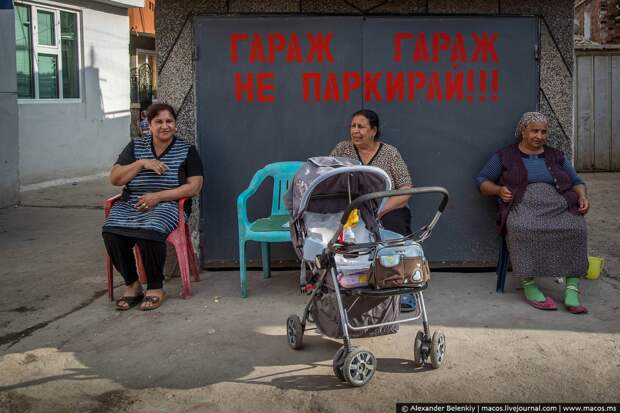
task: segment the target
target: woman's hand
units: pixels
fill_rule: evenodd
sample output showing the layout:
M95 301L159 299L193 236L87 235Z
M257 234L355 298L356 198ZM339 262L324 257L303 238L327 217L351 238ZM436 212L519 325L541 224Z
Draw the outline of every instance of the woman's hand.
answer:
M505 186L501 186L498 191L498 195L503 202L508 203L512 201L513 196L511 191Z
M573 185L573 190L577 193L578 197L578 212L584 215L588 212L589 208L589 202L586 193L586 189L585 184L579 184L574 186Z
M161 202L160 196L156 193L147 193L139 198L138 201L134 206L137 209L142 212L146 212L154 208L157 204Z
M156 160L144 160L143 159L142 168L147 170L151 170L157 174L158 175L162 175L163 173L169 169L169 167L164 163L160 161Z
M578 212L584 215L588 212L589 208L589 202L586 196L580 196L578 200L579 204Z
M481 183L479 187L480 191L483 195L488 196L499 197L503 203L509 203L513 200L513 195L509 188L505 186L500 186L490 180L486 180Z

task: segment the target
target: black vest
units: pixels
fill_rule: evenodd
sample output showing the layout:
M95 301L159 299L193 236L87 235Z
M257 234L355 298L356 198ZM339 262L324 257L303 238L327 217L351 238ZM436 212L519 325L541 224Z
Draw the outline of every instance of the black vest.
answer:
M518 205L522 199L528 184L528 177L527 170L523 162L521 154L517 144L513 144L496 151L502 162L502 172L497 185L508 187L513 196L511 203L500 202L497 219L497 230L500 235L506 235L506 223L509 211L514 206ZM558 150L544 145L544 158L546 166L554 180L554 184L557 191L566 199L569 212L578 215L579 202L578 201L578 194L574 191L572 181L570 177L563 168L564 154Z

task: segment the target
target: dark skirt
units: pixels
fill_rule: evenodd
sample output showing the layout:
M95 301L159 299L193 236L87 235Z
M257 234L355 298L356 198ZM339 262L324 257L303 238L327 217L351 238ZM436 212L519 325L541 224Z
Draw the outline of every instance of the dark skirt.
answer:
M559 194L553 186L545 183L536 183L528 185L521 202L510 210L507 220L507 234L506 239L513 269L513 275L519 277L551 277L584 276L587 271L587 231L585 219L582 215L575 215L568 212L568 208L565 198Z
M390 231L395 232L404 236L412 234L411 227L411 213L409 208L406 206L401 208L393 210L384 215L381 219L382 224L384 228Z

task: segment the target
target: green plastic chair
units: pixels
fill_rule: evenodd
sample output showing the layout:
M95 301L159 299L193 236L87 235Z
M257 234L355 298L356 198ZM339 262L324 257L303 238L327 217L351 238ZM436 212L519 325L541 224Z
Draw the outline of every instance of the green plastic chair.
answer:
M255 173L248 188L238 196L237 201L240 265L240 281L241 297L246 298L248 294L245 252L245 245L247 241L256 241L261 243L261 252L264 278L270 278L270 243L279 242L290 242L291 240L288 226L289 214L284 201L284 196L290 185L295 174L304 162L297 161L270 163ZM263 182L267 177L272 177L274 181L271 212L271 216L249 222L247 214L247 203L250 197L255 194Z

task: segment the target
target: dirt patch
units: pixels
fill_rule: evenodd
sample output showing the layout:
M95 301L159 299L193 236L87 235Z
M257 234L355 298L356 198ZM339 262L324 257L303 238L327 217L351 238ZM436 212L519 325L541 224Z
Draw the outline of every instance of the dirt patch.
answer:
M106 392L94 397L93 400L98 403L97 407L88 412L93 413L123 412L128 410L135 401L136 403L136 399L130 395L128 391L122 390L114 390Z
M33 363L39 360L37 356L31 353L26 353L26 354L23 361L20 362L20 364L24 365Z
M19 393L10 391L11 392L0 392L0 413L20 413L29 411L31 407L31 398L20 394Z

